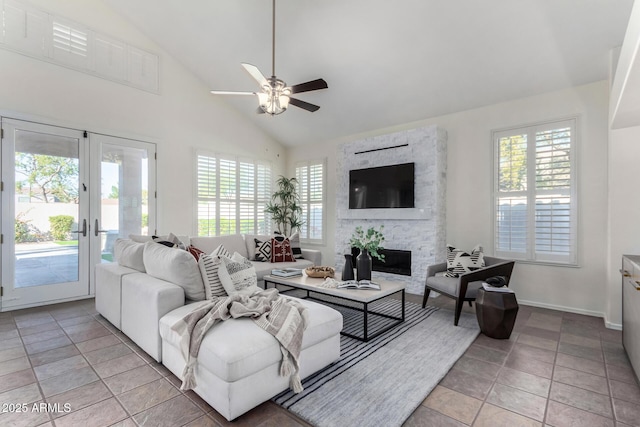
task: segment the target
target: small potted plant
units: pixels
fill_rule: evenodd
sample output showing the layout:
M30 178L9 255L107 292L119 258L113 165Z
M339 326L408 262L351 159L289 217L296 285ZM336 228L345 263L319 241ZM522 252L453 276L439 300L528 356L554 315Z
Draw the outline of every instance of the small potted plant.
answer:
M384 236L382 232L384 226L381 225L378 231L373 227L369 227L365 232L361 226L357 226L351 238L350 243L351 246L360 249L360 253L356 260L357 280L371 280L372 256L384 262L384 254L379 253L379 250L384 249L381 245L384 240Z

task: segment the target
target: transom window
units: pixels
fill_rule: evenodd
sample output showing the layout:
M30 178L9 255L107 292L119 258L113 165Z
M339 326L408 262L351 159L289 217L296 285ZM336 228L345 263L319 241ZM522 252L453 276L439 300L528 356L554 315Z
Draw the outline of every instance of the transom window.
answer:
M577 265L577 204L575 155L576 137L576 118L493 132L495 156L494 195L495 211L495 241L496 255L519 260Z
M295 175L298 182L298 193L300 197L300 202L303 210L302 217L304 223L300 230L301 241L320 244L324 242L325 182L325 175L326 164L325 160L316 160L312 161L297 162Z
M272 172L270 163L202 152L197 152L197 236L209 236L235 234L271 234L271 221L264 209L271 196L272 190Z

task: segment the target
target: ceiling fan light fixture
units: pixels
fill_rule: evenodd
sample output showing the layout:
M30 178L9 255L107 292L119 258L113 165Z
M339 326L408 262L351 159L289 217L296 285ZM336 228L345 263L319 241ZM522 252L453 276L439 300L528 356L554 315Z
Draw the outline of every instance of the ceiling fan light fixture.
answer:
M263 92L258 93L259 105L264 112L270 115L277 115L283 113L288 108L290 99L289 96L291 92L290 88L286 87L286 83L279 79L273 77L269 79L269 85L263 86Z

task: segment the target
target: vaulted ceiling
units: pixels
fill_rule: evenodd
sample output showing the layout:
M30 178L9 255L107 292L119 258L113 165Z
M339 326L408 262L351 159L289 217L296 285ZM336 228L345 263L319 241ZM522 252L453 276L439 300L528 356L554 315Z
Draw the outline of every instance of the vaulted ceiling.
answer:
M256 97L226 97L226 101L277 140L288 146L315 143L600 80L608 78L610 51L622 44L633 1L629 0L330 0L276 0L276 75L290 85L322 77L328 82L329 89L300 94L298 98L322 106L319 111L312 113L293 107L276 117L256 113ZM271 0L194 0L184 1L154 0L104 0L200 78L212 90L257 91L257 83L240 67L242 62L254 63L268 77L271 73Z

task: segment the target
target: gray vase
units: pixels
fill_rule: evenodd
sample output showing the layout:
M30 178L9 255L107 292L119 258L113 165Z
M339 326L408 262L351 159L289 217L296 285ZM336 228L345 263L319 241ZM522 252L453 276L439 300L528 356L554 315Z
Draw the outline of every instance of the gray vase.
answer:
M345 264L342 273L342 281L353 280L354 278L353 262L352 255L350 254L346 254L344 255L345 259Z
M357 281L364 280L371 280L372 263L372 259L368 251L363 249L356 259Z

